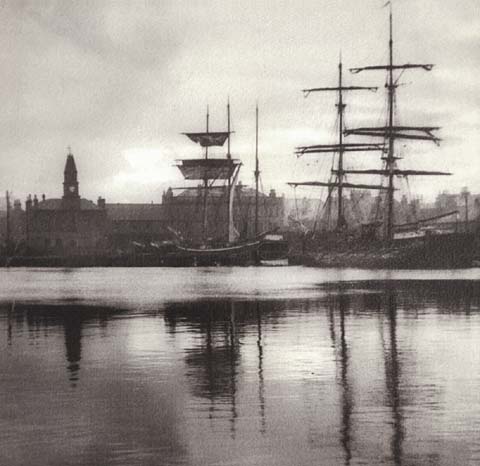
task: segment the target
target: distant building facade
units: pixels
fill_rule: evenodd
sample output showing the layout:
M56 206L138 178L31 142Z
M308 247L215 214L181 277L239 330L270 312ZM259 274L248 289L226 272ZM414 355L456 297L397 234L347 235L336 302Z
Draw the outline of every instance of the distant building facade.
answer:
M63 194L62 198L28 197L23 210L19 200L15 200L8 210L6 202L0 197L0 249L4 250L9 235L11 252L38 255L100 255L113 253L130 248L134 242L146 244L180 237L195 243L203 242L204 220L204 191L202 186L184 189L177 194L170 188L163 194L162 203L108 203L100 196L96 203L80 197L77 169L73 155L69 153L66 159L63 182ZM259 193L258 202L258 233L276 230L327 229L333 225L337 204L336 196L332 196L329 210L333 216L328 218L328 210L321 204L319 199L287 199L271 190L269 194ZM466 223L465 229L476 230L480 228L480 194L471 194L465 188L461 193L453 194L442 192L437 197L435 203L425 204L418 199L408 201L405 196L395 202L396 224L415 224L418 220L442 215L446 212L458 210L458 215L439 219L445 227L457 227L456 223ZM206 236L209 241L225 242L228 237L228 224L229 204L226 186L209 189L206 205ZM235 188L233 203L233 223L239 239L247 239L255 237L255 190L239 183ZM366 191L361 191L344 198L344 206L347 223L352 229L372 220L382 221L377 211L382 199ZM9 213L9 220L7 229L7 209Z
M120 203L115 204L106 204L106 208L108 221L108 239L113 248L123 250L131 245L132 242L147 243L166 240L172 236L168 229L169 223L165 215L165 210L163 204Z
M4 210L0 210L0 245L6 245L9 241L9 249L13 252L18 251L25 242L25 212L22 208L20 199L14 199L13 206L9 205L7 210L7 203L4 204Z
M435 223L445 229L460 231L476 231L480 229L480 194L472 194L465 188L459 193L450 193L446 191L439 193L433 203L427 203L418 198L409 199L406 195L394 200L395 223L396 227L414 227L427 219L433 219ZM290 230L302 229L307 230L332 230L335 226L337 205L337 197L333 194L330 198L330 208L324 200L316 199L287 199L287 216ZM352 191L349 197L345 196L343 200L344 214L349 228L354 229L372 222L384 222L384 196L380 195L373 196L369 191Z
M15 214L20 220L15 223L22 226L15 236L23 238L29 254L58 256L81 255L100 255L124 251L136 242L144 244L174 239L180 237L195 242L201 242L203 238L203 189L186 189L175 197L171 189L164 193L161 203L108 203L100 196L96 204L90 200L81 198L79 191L78 173L73 155L69 153L66 160L63 183L63 197L57 198L27 196L25 212L18 203L11 212L11 221ZM226 187L210 190L207 202L207 235L209 240L226 241L228 234L228 199ZM233 205L234 225L240 239L247 239L255 236L255 191L239 184L236 188ZM259 192L258 215L258 233L285 227L285 206L283 197L278 197L273 189L268 196ZM0 214L0 226L5 223Z
M170 188L163 194L162 203L164 209L165 223L185 238L198 243L202 241L204 225L204 191L201 187L181 191L178 195L174 195ZM209 190L206 202L206 234L208 239L214 241L226 241L228 237L229 211L228 191L226 187L217 187ZM240 183L236 186L232 211L234 227L240 239L246 239L255 237L255 190L245 187ZM284 198L276 195L275 191L271 190L269 196L259 192L258 209L258 233L284 228L286 223Z
M27 198L26 205L25 227L27 247L30 253L42 255L90 255L104 252L107 246L107 217L104 199L99 198L97 205L89 200L80 198L78 176L75 161L73 155L68 153L64 172L63 191L63 197L59 199L46 199L43 194L41 201L36 196Z

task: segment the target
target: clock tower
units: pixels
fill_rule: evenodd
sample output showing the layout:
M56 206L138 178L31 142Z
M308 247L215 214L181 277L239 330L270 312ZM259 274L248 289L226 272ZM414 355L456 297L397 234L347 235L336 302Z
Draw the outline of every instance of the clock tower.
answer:
M63 200L70 202L72 207L77 204L80 199L79 192L79 184L77 178L77 171L75 161L73 156L70 150L69 150L64 171L63 194Z

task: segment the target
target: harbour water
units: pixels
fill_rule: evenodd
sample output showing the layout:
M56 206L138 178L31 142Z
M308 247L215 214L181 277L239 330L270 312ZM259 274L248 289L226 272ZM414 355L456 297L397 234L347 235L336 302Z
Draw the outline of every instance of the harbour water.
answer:
M276 465L480 465L480 270L430 271L376 271L295 268L217 268L185 269L5 269L0 271L0 365L2 402L0 406L0 465Z

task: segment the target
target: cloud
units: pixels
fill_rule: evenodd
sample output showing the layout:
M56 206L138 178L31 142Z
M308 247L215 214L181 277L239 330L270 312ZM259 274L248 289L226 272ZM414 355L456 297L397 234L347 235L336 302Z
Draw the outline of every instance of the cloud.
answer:
M250 179L253 168L255 102L259 101L261 118L260 133L262 170L265 184L280 191L290 192L284 184L296 162L292 151L296 145L311 142L331 142L335 113L335 95L302 97L301 88L336 84L340 48L346 68L387 62L388 11L376 0L365 1L361 9L354 0L330 1L320 7L317 1L304 1L300 7L293 2L218 1L163 2L95 1L74 2L61 0L40 2L33 1L8 1L0 11L2 22L0 64L4 72L0 94L3 106L0 116L2 151L0 158L0 187L11 188L22 197L30 192L60 193L66 146L72 146L79 168L82 194L95 199L100 193L113 200L126 197L119 180L127 180L132 168L123 154L137 148L161 154L167 146L174 154L196 154L195 149L179 136L182 131L203 129L206 105L210 104L212 128L226 128L226 97L232 101L233 154L244 161L244 179ZM478 53L480 28L474 0L437 2L404 0L394 5L395 58L400 61L436 63L433 72L411 71L402 74L398 102L401 121L442 126L442 137L450 143L424 157L431 164L460 154L476 166L475 158L478 126L479 70ZM385 77L377 72L352 75L345 70L345 83L380 86L379 93L348 96L347 120L349 125L381 122ZM132 198L140 199L143 188L146 202L157 195L148 179L133 169ZM458 166L461 183L475 184L474 171Z

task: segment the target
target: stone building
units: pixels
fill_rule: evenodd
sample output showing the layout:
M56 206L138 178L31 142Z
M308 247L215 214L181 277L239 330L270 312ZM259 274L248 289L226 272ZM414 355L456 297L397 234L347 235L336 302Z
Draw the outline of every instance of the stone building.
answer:
M147 244L151 242L166 240L172 236L168 229L169 223L165 216L165 210L163 204L153 203L148 204L134 203L108 203L106 207L108 222L108 239L113 248L123 250L131 245L132 241Z
M175 230L183 237L197 243L202 242L204 215L204 191L201 187L181 191L178 195L174 195L170 188L163 194L162 203L164 210L165 223ZM222 186L209 189L206 208L207 228L207 238L212 241L226 241L228 234L228 201L227 188ZM240 182L236 187L233 203L233 223L240 239L247 239L255 236L255 190L244 186ZM258 233L284 228L286 220L284 198L276 195L275 191L271 190L269 196L259 192L258 213Z
M22 208L20 200L15 199L13 203L13 209L11 205L7 206L5 201L4 210L0 209L0 249L7 246L7 242L10 241L9 250L12 252L16 252L20 251L25 242L25 212Z
M80 197L76 165L73 155L69 153L65 164L62 198L46 199L44 194L41 199L29 196L26 202L26 236L27 248L31 254L47 255L88 255L102 253L106 251L107 218L104 198L99 198L97 205L91 201Z
M18 231L18 238L23 238L24 252L29 255L67 256L108 255L129 249L134 242L145 244L174 239L179 235L185 239L199 243L203 240L203 192L201 188L185 189L175 197L171 189L164 193L161 204L106 203L100 196L96 204L80 196L77 168L72 154L68 152L64 172L62 198L48 198L28 195L24 212L17 203L12 211L12 217L17 216L22 227ZM226 241L228 230L228 213L227 188L222 187L209 190L207 206L207 235L209 240ZM255 234L255 191L240 184L236 188L233 205L234 225L240 239L252 238ZM285 228L285 212L284 197L279 198L273 189L268 196L259 192L258 233ZM0 217L0 228L4 222Z

